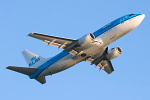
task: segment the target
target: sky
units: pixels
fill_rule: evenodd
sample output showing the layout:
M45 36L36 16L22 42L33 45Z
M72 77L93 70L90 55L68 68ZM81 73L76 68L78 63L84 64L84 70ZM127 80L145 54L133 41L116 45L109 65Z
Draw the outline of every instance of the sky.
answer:
M150 23L150 0L0 0L0 63L0 100L69 100L150 100L150 68L149 61L150 49L149 45L150 41L149 37L150 37L149 31ZM125 36L120 39L109 45L109 49L117 46L121 47L123 52L122 55L112 61L115 71L109 75L103 71L99 71L99 69L87 62L82 62L64 71L55 74L51 76L46 76L47 83L43 85L32 79L25 75L6 69L6 67L11 65L14 66L28 67L28 66L22 54L22 50L28 49L33 52L45 58L51 57L57 54L62 51L62 49L58 50L58 48L52 46L48 46L41 41L27 36L29 33L34 32L73 39L77 39L86 34L92 32L92 33L105 25L118 18L127 14L132 14L130 13L141 14L145 14L145 18L141 24L135 29Z

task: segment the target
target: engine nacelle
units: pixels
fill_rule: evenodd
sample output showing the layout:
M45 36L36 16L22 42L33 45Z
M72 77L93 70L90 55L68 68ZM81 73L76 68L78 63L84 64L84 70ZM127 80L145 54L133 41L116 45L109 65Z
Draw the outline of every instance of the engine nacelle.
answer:
M78 44L81 46L83 46L87 44L92 44L90 43L94 42L95 36L91 33L89 33L79 39L78 40Z
M122 49L119 47L114 47L116 48L112 48L109 52L108 50L108 54L106 55L107 59L111 60L121 55L122 53Z

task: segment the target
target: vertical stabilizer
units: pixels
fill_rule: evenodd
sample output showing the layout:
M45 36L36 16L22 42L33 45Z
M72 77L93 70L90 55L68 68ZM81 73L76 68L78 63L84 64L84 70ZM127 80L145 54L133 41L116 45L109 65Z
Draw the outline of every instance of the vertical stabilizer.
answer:
M35 54L27 49L22 52L22 53L26 61L29 66L29 67L36 68L40 66L42 64L47 61L47 60L43 58L36 54Z

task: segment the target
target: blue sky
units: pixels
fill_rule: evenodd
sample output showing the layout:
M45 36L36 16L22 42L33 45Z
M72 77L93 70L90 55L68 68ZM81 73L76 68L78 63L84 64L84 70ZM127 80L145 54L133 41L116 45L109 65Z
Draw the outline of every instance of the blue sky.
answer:
M0 69L0 78L1 82L0 91L0 99L3 100L47 100L45 99L52 100L102 100L150 100L150 75L149 73L150 69L149 62L150 49L149 45L150 41L149 37L150 37L148 29L150 25L150 1L148 0L102 0L34 0L0 0L0 31L1 35L0 40L0 62L1 60ZM45 58L53 56L62 51L55 47L51 46L47 47L48 46L39 40L29 37L25 37L31 32L35 32L68 38L77 39L86 34L90 32L93 32L112 21L120 17L131 13L144 13L146 16L142 23L138 27L128 34L122 38L116 41L109 46L109 50L110 49L117 46L121 47L123 51L122 55L112 61L115 70L112 74L108 75L103 71L99 71L99 69L87 62L82 62L62 72L55 74L51 76L47 76L47 83L43 85L40 84L34 80L30 80L27 76L6 69L6 67L10 65L18 66L22 66L28 67L23 57L21 52L26 49L28 49L37 54Z

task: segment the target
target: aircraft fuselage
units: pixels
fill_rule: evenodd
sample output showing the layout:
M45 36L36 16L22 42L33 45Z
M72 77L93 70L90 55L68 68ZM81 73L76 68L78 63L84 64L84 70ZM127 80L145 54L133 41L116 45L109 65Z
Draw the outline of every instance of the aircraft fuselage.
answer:
M51 75L58 72L62 71L69 68L78 63L84 60L89 56L101 56L104 51L108 45L125 35L131 31L135 28L141 23L145 16L144 14L135 14L133 15L127 15L117 19L117 20L114 21L101 28L95 32L93 33L95 37L95 41L96 39L99 43L99 46L89 45L90 44L85 45L83 49L82 54L86 54L85 56L81 56L80 54L75 56L66 51L63 51L57 55L53 57L37 68L40 69L31 75L30 74L30 78L35 78L39 76L44 76Z

